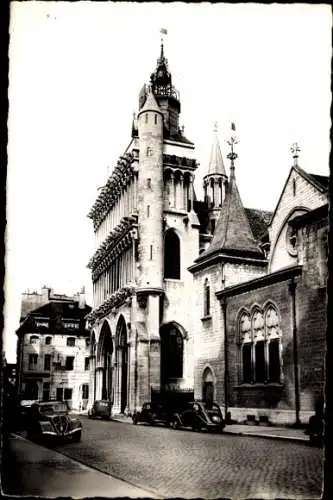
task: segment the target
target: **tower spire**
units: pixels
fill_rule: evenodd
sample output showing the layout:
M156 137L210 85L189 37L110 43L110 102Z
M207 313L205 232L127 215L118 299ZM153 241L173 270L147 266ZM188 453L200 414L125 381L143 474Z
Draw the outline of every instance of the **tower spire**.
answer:
M226 177L226 174L222 155L217 133L218 131L218 123L215 121L213 129L213 138L210 156L208 170L208 175L216 174L221 175Z

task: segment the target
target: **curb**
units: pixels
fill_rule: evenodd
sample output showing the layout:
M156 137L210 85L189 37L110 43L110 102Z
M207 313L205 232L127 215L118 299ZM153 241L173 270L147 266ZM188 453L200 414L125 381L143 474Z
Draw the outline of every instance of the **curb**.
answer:
M273 434L255 433L243 431L224 430L222 434L229 435L239 436L254 437L268 439L272 439L279 440L295 442L306 444L310 441L305 437L289 436L277 435ZM111 417L110 421L118 422L124 424L132 424L132 421L114 417Z
M251 433L249 433L245 431L240 431L236 432L229 430L224 430L223 433L224 434L241 436L252 437L280 440L297 442L300 443L307 443L309 442L307 438L305 438L294 436L287 436L271 434Z

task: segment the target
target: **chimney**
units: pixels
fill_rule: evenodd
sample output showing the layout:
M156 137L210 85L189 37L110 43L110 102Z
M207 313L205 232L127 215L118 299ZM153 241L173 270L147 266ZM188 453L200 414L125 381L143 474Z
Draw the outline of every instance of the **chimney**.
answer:
M50 290L47 286L43 286L41 292L42 296L42 300L43 304L47 303L49 301L50 295Z
M79 308L81 309L85 309L86 304L85 293L85 287L82 287L80 292L79 295Z

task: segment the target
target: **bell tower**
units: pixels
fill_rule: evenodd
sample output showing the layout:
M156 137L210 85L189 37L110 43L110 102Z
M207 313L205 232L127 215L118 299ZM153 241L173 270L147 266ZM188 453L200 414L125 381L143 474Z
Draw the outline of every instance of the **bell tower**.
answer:
M145 85L142 89L139 98L139 109L141 109L144 104L149 87L150 88L163 115L163 124L164 138L171 138L177 136L180 130L179 123L179 117L181 109L179 93L172 84L172 76L168 67L168 61L164 54L164 44L162 39L161 44L160 58L158 58L155 71L151 74L149 86Z

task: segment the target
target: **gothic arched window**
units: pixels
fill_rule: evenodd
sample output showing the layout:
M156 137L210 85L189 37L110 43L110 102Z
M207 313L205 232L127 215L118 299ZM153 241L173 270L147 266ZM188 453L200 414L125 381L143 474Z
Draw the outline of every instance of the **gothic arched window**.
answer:
M176 233L172 230L168 230L165 234L164 249L164 278L169 279L180 279L180 241Z
M242 370L241 379L242 383L280 383L281 379L281 359L280 355L281 345L281 335L279 315L275 307L270 303L263 312L256 307L250 319L249 313L245 312L241 313L238 328L240 346Z

